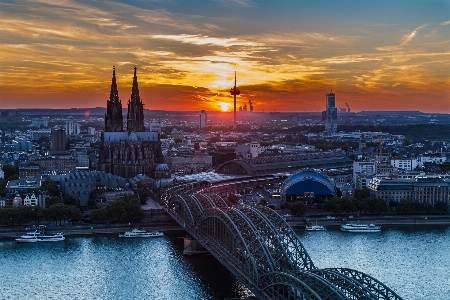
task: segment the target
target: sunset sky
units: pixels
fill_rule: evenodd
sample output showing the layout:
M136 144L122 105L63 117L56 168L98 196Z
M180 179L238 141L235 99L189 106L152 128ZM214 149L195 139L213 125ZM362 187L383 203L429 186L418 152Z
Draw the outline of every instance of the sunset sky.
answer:
M234 84L234 72L237 71L237 84L241 91L237 106L252 101L256 111L323 111L325 106L325 94L332 90L336 95L336 105L342 107L348 102L352 111L371 110L414 110L450 113L450 0L221 0L160 0L94 1L50 0L16 1L0 0L0 108L61 108L106 106L111 82L112 66L116 66L119 95L125 108L131 93L134 65L137 69L140 92L146 109L181 110L221 110L221 106L234 103L229 91Z

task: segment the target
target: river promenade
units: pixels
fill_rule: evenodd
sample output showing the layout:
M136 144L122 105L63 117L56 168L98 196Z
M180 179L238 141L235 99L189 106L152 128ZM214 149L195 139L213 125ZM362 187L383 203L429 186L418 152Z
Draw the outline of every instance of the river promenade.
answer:
M309 222L313 223L317 222L319 225L332 226L338 226L342 224L344 219L350 222L372 223L378 225L403 225L407 226L416 225L450 225L450 215L410 215L406 216L402 215L382 215L378 216L366 215L356 215L335 217L310 215L303 218L290 217L286 217L286 221L291 227L304 226Z
M346 219L351 222L371 223L384 226L392 225L399 226L430 225L450 225L450 215L412 215L406 216L392 215L372 216L360 215L362 216L355 215L351 218L348 216L335 217L323 216L317 216L311 215L303 218L299 217L285 217L288 224L293 227L302 227L306 225L308 221L312 223L316 222L320 225L329 226L338 226ZM131 230L134 227L144 228L148 231L159 231L163 232L174 231L183 231L183 228L174 222L149 222L145 223L135 223L91 224L65 224L57 227L54 223L46 224L48 231L62 231L66 236L77 235L108 234L112 234ZM0 227L0 238L12 238L17 237L26 232L34 230L31 225L17 225L13 227Z
M98 234L111 234L128 231L135 227L143 228L149 231L159 231L163 232L174 231L182 231L184 228L173 222L156 222L154 223L112 224L110 225L102 224L74 225L68 224L61 226L55 226L54 224L48 225L47 230L50 231L63 231L65 236L69 236L80 235L80 236ZM0 238L15 238L26 232L34 230L32 226L15 226L13 227L0 227Z

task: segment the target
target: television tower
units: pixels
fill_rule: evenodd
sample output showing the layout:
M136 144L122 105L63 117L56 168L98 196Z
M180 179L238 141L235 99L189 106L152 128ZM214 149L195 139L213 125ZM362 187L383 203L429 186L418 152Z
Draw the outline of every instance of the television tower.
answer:
M234 96L234 128L236 128L236 95L240 95L240 91L236 86L236 70L235 72L235 83L233 88L231 88L230 93L230 94Z

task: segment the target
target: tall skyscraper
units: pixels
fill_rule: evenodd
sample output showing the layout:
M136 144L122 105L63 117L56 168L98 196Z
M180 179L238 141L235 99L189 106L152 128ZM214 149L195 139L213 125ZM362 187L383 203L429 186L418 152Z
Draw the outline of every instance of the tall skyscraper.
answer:
M74 133L74 125L73 121L66 121L66 125L65 130L66 135L70 135Z
M207 114L205 110L201 110L199 117L199 127L200 129L208 127L207 126Z
M120 100L118 95L118 91L116 81L115 70L115 66L113 66L113 71L111 87L109 100L107 100L107 110L105 116L105 132L122 132L123 130L122 104Z
M78 123L74 123L73 130L73 134L78 135L82 134L81 133L81 125Z
M64 129L60 128L51 128L51 132L52 144L51 142L52 151L55 152L65 151L67 149L66 146L66 133Z
M337 130L337 109L335 106L335 94L331 92L330 94L326 94L326 103L325 118L326 116L325 125L325 131L329 134L336 134Z

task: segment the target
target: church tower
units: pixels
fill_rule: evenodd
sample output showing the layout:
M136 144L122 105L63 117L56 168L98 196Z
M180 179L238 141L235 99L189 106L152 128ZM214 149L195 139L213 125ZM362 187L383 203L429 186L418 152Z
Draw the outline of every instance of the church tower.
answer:
M105 132L122 132L123 130L122 104L119 98L118 93L115 74L115 66L113 66L113 71L111 87L109 100L107 100L107 110L105 116Z
M364 134L362 133L360 137L359 146L358 145L359 151L361 151L367 147L366 144L366 140Z
M145 130L144 123L143 104L139 95L139 92L136 71L137 69L135 65L134 70L134 76L133 80L132 93L130 98L128 102L127 127L128 133L135 132L144 132Z

